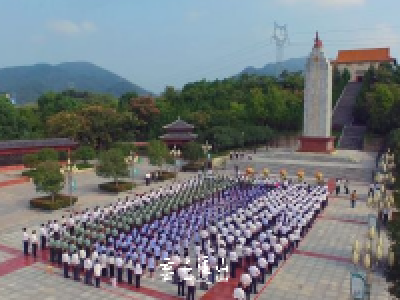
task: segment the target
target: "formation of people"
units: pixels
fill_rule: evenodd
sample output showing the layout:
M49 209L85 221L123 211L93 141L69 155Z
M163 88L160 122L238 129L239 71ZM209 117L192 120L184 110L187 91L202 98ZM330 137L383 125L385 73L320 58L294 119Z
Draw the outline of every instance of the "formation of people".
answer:
M38 239L34 231L30 236L24 227L23 237L24 243L24 253L28 255L30 243L32 247L32 255L36 257L38 249L49 249L49 261L63 267L64 277L80 281L83 272L84 283L92 285L94 276L96 288L100 286L101 278L109 278L111 283L116 284L125 282L140 288L141 277L147 276L153 279L157 270L171 271L171 281L178 285L178 295L185 296L185 286L187 299L194 299L197 283L204 289L218 281L238 277L238 269L241 269L240 283L234 291L234 299L249 298L251 293L257 293L257 284L265 282L265 274L271 274L273 270L298 244L300 240L309 229L317 216L327 204L327 186L312 186L302 183L279 182L271 180L246 181L241 178L218 177L214 178L194 177L184 182L178 182L143 195L129 196L105 207L89 209L41 225ZM142 222L137 220L137 212L152 206L157 207L173 199L181 199L172 211L166 210Z

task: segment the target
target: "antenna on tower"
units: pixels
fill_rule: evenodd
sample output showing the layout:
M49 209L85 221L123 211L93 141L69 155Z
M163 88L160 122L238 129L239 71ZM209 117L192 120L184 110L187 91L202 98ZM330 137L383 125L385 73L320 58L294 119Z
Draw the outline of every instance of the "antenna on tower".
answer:
M282 72L282 65L284 54L284 48L289 42L289 38L288 34L287 25L278 25L277 22L274 22L274 32L272 38L275 42L276 46L276 61L275 70L276 76L278 79Z

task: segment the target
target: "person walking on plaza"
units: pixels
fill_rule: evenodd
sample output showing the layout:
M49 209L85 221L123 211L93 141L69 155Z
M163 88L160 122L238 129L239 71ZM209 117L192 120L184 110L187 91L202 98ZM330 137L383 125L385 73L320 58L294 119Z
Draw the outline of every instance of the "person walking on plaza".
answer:
M151 177L150 173L146 173L145 178L146 186L149 186L150 184Z
M68 253L67 250L65 250L63 251L62 260L63 266L64 278L69 278L69 270L70 258Z
M351 206L353 208L355 208L357 196L356 194L356 190L353 190L353 191L350 196Z
M79 257L77 251L75 250L71 256L71 264L73 271L73 279L76 281L80 281L80 266Z
M29 255L29 236L27 232L26 233L26 228L23 228L23 242L24 254L25 256Z
M135 271L135 278L136 288L140 288L140 280L142 273L142 268L140 262L136 262L135 268L134 273Z
M100 280L102 269L102 267L99 261L100 260L96 260L95 264L93 268L94 276L95 280L95 284L96 288L100 288Z
M33 230L31 236L32 253L33 257L36 258L37 254L38 245L38 241L37 237L36 232L37 231Z

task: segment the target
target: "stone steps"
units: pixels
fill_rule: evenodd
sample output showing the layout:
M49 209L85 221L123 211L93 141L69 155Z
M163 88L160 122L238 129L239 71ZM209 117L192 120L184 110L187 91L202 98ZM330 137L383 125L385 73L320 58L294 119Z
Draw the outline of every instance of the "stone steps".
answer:
M338 156L326 154L305 153L293 152L278 152L272 151L266 153L262 155L263 158L276 159L304 160L322 162L333 162L348 163L352 163L353 161L352 159L348 157Z
M362 85L363 84L359 83L352 82L347 84L341 96L338 100L337 105L333 113L332 120L332 128L341 128L344 126L352 123L353 117L352 115L354 106L356 102L357 95L359 94Z
M366 127L364 126L348 125L350 126L345 126L343 129L342 136L339 143L339 149L354 150L361 150L363 147L363 143L364 135L366 131Z

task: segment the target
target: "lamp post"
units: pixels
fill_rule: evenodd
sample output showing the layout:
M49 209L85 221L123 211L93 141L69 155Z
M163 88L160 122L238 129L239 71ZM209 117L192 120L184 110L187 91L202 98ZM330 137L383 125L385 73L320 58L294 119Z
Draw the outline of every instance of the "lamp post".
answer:
M130 151L130 155L126 158L126 162L129 164L131 176L132 184L132 189L134 185L134 178L135 170L134 166L135 154L133 151Z
M72 190L73 186L72 170L72 166L70 156L70 150L68 150L67 166L68 178L69 193L70 205L72 211Z
M181 152L179 148L178 150L175 144L173 148L170 152L170 153L173 157L174 158L174 162L175 168L174 166L175 172L176 174L177 172L177 158L181 156Z
M209 152L212 148L212 147L208 142L208 140L206 140L206 143L202 145L202 147L203 151L206 156L206 165L205 170L206 172L208 168L209 158Z

